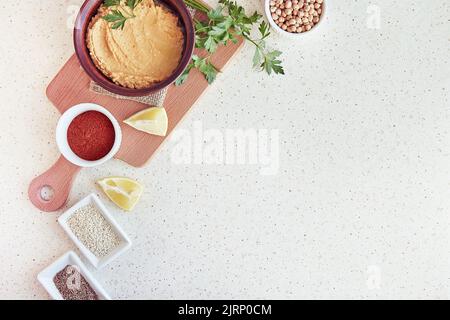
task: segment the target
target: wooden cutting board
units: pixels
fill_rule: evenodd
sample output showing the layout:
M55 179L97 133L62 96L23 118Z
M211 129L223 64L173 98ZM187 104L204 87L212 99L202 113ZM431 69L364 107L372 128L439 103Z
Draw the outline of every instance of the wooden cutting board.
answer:
M138 131L122 123L126 118L150 106L137 102L119 99L95 93L89 89L91 80L81 67L76 56L74 54L47 87L47 96L57 109L62 113L74 105L87 102L99 104L109 110L121 124L123 135L123 140L121 148L116 157L135 167L143 167L167 137L157 137ZM164 103L169 119L169 127L168 136L207 88L208 84L203 75L196 70L192 70L186 83L178 87L174 85L170 86ZM239 50L244 43L241 38L237 44L230 43L226 46L222 46L212 57L212 61L219 70L223 69L228 62ZM202 55L203 53L196 50L195 54Z
M170 85L164 104L169 120L169 128L167 137L160 137L151 135L138 131L123 123L124 120L136 113L151 106L138 102L120 99L95 93L90 90L90 84L91 80L81 67L76 56L74 54L62 68L48 86L46 94L49 99L62 114L72 106L82 103L95 103L108 109L119 122L122 130L122 145L115 157L135 167L143 167L203 93L208 88L208 84L203 75L196 70L192 70L187 81L181 86ZM42 211L51 212L57 211L66 203L74 180L80 169L61 156L57 162L47 171L34 179L29 186L28 194L31 202ZM214 65L221 71L242 46L244 41L241 37L236 44L230 43L226 46L220 46L211 59ZM49 187L54 193L50 199L43 197L43 190ZM204 56L204 52L195 49L195 55ZM196 18L202 19L202 16L195 15Z

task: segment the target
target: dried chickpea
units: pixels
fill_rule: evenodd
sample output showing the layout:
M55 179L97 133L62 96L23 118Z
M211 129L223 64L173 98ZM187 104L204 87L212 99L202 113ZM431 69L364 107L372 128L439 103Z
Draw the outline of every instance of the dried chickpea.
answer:
M269 5L270 12L275 23L277 25L283 30L293 33L300 33L309 31L320 21L323 10L322 8L323 0L270 0Z

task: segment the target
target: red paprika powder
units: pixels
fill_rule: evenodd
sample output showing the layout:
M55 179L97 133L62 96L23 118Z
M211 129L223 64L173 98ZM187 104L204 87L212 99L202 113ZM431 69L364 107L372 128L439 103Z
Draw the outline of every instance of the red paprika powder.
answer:
M115 132L113 124L107 116L100 112L96 111L88 111L78 116L73 120L68 129L67 134L68 143L73 152L79 157L88 161L95 161L103 158L112 150L115 140Z

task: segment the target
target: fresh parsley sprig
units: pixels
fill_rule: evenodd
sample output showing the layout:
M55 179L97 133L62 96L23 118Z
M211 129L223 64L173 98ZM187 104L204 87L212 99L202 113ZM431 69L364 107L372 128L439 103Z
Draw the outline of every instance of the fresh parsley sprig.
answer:
M104 2L104 6L107 7L117 6L120 5L121 0L105 0Z
M215 80L217 75L219 71L210 61L208 57L202 58L196 55L192 55L192 60L183 73L175 82L176 85L180 85L184 83L187 79L189 75L191 70L195 68L199 70L205 77L210 85Z
M130 17L124 15L120 10L116 9L117 10L113 10L108 14L102 18L108 22L112 23L111 28L114 29L123 29L125 25L125 23Z
M133 10L134 10L139 3L143 1L141 0L127 0L127 3L126 1L127 6Z
M273 73L278 74L284 74L282 63L279 59L282 53L277 50L269 50L266 46L266 40L270 34L270 27L265 21L261 21L263 17L257 12L247 16L244 8L235 1L227 0L220 0L219 5L215 9L211 9L201 2L197 0L183 0L187 5L207 15L208 19L207 21L194 20L196 36L196 47L207 51L210 54L202 59L195 55L192 61L186 70L176 82L177 85L183 84L187 79L190 71L194 68L196 68L205 75L209 83L215 80L218 70L210 61L211 54L215 52L220 45L227 45L229 41L237 43L237 36L241 36L251 43L255 46L255 53L253 57L253 67L261 71L266 71L269 75ZM259 37L255 38L251 37L254 24L258 24Z
M110 13L103 17L103 19L110 23L112 29L119 29L123 30L124 27L127 20L135 18L134 11L135 7L143 0L128 0L124 1L120 0L105 0L103 5L108 8L112 8Z

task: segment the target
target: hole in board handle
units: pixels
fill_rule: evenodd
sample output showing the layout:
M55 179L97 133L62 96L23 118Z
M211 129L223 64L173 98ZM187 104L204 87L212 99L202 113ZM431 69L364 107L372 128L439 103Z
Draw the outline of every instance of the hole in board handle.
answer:
M51 201L54 197L54 189L50 186L46 185L42 187L39 194L40 198L44 201L47 202Z

